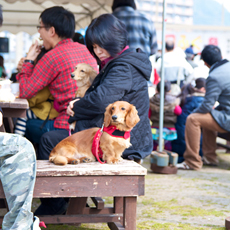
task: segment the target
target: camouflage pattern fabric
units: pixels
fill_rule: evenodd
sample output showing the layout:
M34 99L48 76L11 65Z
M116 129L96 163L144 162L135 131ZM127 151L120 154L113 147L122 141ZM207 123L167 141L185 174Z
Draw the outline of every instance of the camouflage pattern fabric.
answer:
M33 192L36 176L36 160L35 151L32 145L28 140L21 136L16 134L0 133L0 177L9 209L9 211L4 217L2 225L2 230L23 230L31 230L33 222L33 214L31 211L31 205L33 196Z

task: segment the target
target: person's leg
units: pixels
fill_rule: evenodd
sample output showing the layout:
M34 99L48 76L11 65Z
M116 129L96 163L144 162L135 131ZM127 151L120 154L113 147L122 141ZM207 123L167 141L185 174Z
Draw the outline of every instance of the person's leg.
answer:
M39 160L47 160L49 159L49 155L51 151L58 143L69 135L69 132L66 130L54 130L56 131L51 131L44 134L42 136L40 140L37 158ZM48 215L63 214L66 210L68 206L68 198L67 200L63 198L41 198L41 204L35 212L35 215Z
M42 135L47 132L54 130L56 130L56 128L54 128L54 120L50 120L46 121L39 119L29 119L27 122L26 126L26 130L25 137L33 143L36 144L38 144Z
M205 114L195 113L194 114L190 114L187 118L186 123L185 132L186 150L184 154L185 163L191 168L194 169L201 169L203 164L202 160L199 154L200 140L201 132L201 128L211 130L211 131L226 132L226 131L221 128L216 122L213 118L210 113ZM214 146L216 142L215 138L213 139L214 136L210 136L211 139L209 139L205 146L209 149L214 149L213 144ZM204 134L203 137L203 143L206 139L205 135ZM211 154L214 155L214 153Z
M55 130L53 131L52 131L44 133L40 139L38 151L37 155L37 159L40 160L47 160L49 159L49 155L52 149L62 140L67 137L68 137L69 133L67 130Z
M23 229L27 230L31 229L33 221L33 214L31 211L31 206L33 195L34 186L36 177L36 162L35 151L31 143L25 138L15 134L0 133L0 160L1 180L4 191L9 209L9 211L4 217L2 225L3 230L13 229L17 230L19 229Z

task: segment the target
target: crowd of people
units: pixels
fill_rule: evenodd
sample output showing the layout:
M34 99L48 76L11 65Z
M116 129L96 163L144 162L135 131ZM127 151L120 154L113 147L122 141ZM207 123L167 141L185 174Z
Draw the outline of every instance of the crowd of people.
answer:
M24 184L17 189L28 187L23 197L17 198L17 190L7 192L7 200L10 211L4 218L3 229L16 229L19 224L26 227L22 229L33 229L33 220L30 208L36 171L35 146L37 159L48 160L50 152L58 143L69 135L69 124L76 123L73 133L93 127L101 127L103 123L105 108L110 104L116 101L126 101L134 105L137 109L140 121L131 131L131 142L132 146L124 151L122 157L139 163L157 147L160 104L160 86L161 82L156 85L156 94L149 98L148 87L152 71L150 56L156 54L157 50L156 31L152 22L136 10L136 6L133 0L113 1L112 14L104 14L92 20L86 32L85 39L75 33L75 21L73 13L61 7L57 6L45 9L39 17L38 31L43 42L43 48L36 43L31 45L26 57L21 59L18 66L19 73L15 76L20 85L20 97L28 99L30 108L25 119L18 120L15 131L17 135L0 133L1 165L1 179L5 192L10 187L7 178L9 170L8 166L13 164L21 179L18 183ZM191 46L182 53L175 48L174 42L167 41L164 62L165 72L164 92L164 118L165 148L179 153L179 163L177 167L183 169L201 169L203 164L214 165L218 164L215 149L216 132L230 132L230 79L228 75L230 65L228 61L222 58L220 49L213 45L207 45L201 53L201 57L205 64L210 69L208 78L196 78L193 74L194 67L191 63L195 55ZM92 66L98 74L83 98L75 98L77 83L71 78L71 74L78 63L86 63ZM64 198L49 199L41 199L41 204L33 215L52 215L65 213L68 206L68 199ZM162 59L158 58L156 65L156 71L161 78L161 67ZM17 143L18 148L9 155L11 141ZM25 174L21 175L20 169L21 165L29 171ZM21 157L28 154L27 162ZM2 122L2 111L0 111L0 126ZM152 133L150 120L155 131ZM216 100L220 105L214 107ZM22 210L28 214L21 215ZM76 39L75 43L72 38Z

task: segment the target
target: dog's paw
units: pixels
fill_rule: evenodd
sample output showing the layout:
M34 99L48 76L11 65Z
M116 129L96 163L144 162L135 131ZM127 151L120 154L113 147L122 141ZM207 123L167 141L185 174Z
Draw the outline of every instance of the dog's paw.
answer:
M88 158L83 158L80 160L84 163L88 163L92 161Z
M108 159L107 162L109 164L118 164L120 161L120 159L114 158L110 159Z
M79 159L75 159L71 161L71 164L79 164L80 163Z

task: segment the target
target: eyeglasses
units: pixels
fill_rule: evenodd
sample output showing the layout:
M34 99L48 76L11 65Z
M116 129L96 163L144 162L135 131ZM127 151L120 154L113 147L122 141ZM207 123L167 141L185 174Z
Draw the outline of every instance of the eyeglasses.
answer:
M49 28L51 27L45 26L36 26L38 30L42 28Z

